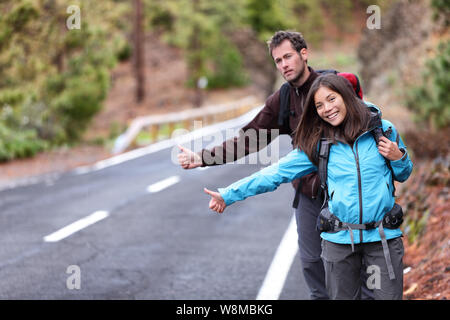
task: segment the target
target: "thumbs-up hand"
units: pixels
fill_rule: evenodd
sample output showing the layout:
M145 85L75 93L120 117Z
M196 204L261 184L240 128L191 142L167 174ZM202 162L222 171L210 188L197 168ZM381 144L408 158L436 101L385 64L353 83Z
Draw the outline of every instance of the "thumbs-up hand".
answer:
M211 199L209 203L209 208L219 213L223 213L226 207L226 205L220 193L211 191L206 188L204 188L204 192L210 195L211 197Z
M199 167L202 165L202 160L200 156L196 153L190 150L179 145L178 144L178 148L179 148L181 152L177 155L177 158L179 163L183 169L191 169Z

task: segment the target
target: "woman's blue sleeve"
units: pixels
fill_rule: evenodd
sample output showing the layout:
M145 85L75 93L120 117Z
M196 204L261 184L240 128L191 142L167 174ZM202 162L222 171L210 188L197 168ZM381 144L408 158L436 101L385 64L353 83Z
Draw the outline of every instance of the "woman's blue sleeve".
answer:
M390 127L392 131L389 137L390 140L397 143L400 150L404 153L402 157L398 160L390 161L393 171L394 175L394 179L397 181L402 182L406 181L409 177L411 173L413 168L413 164L409 157L406 146L400 136L396 129L392 123L386 120L382 120L383 130L386 132Z
M290 182L295 179L317 170L315 166L310 161L304 152L297 149L295 149L282 158L278 162L232 184L225 188L219 188L218 190L227 205L229 205L237 201L243 200L251 196L275 190L282 183Z

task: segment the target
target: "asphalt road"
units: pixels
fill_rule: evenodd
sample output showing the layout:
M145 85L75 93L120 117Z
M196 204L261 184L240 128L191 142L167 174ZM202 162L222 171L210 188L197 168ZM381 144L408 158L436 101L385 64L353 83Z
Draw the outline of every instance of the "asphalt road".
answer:
M203 187L215 190L250 174L261 168L261 164L231 164L205 169L183 170L171 160L172 148L166 148L131 160L97 170L75 171L0 191L0 299L227 299L252 300L256 298L293 214L292 204L293 190L290 184L282 185L276 192L260 195L232 205L221 216L208 209L209 196L203 193ZM300 261L297 253L289 270L278 299L308 299L308 293L300 268ZM283 137L280 141L280 156L291 150L289 139ZM97 217L98 221L89 225L81 226L86 217Z

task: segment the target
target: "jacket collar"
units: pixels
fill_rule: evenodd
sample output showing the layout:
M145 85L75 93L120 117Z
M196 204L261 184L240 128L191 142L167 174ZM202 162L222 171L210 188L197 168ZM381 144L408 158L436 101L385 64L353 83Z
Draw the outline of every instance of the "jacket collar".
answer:
M300 86L299 87L295 87L290 81L289 83L290 87L296 89L300 91L304 91L306 94L309 90L309 89L314 81L318 76L314 69L309 66L307 66L307 67L310 72L310 74L306 81Z

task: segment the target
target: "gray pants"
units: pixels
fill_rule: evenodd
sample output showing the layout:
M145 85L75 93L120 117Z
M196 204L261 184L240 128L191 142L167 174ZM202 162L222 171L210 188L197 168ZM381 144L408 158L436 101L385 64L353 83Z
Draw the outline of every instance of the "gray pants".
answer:
M324 266L321 255L322 250L320 233L316 230L316 221L319 214L322 202L317 200L313 200L306 196L300 193L299 203L295 213L297 224L298 240L299 250L303 274L310 291L310 297L312 300L323 299L329 299L328 293L326 287ZM362 299L373 299L373 292L366 287L367 272L361 273L362 282Z
M323 262L321 258L321 241L320 234L316 229L316 222L321 206L321 202L312 200L300 193L299 203L295 213L297 224L298 240L299 250L303 274L310 291L310 297L312 300L323 299L329 299L325 284L325 272Z
M403 295L403 265L402 260L404 253L403 243L401 237L393 239L387 241L395 275L395 280L390 280L384 255L381 242L375 242L356 244L353 252L350 244L339 244L323 240L322 243L322 258L324 259L326 278L326 285L331 299L361 299L361 271L366 271L370 275L367 280L369 287L373 288L374 298L378 300L401 300Z

